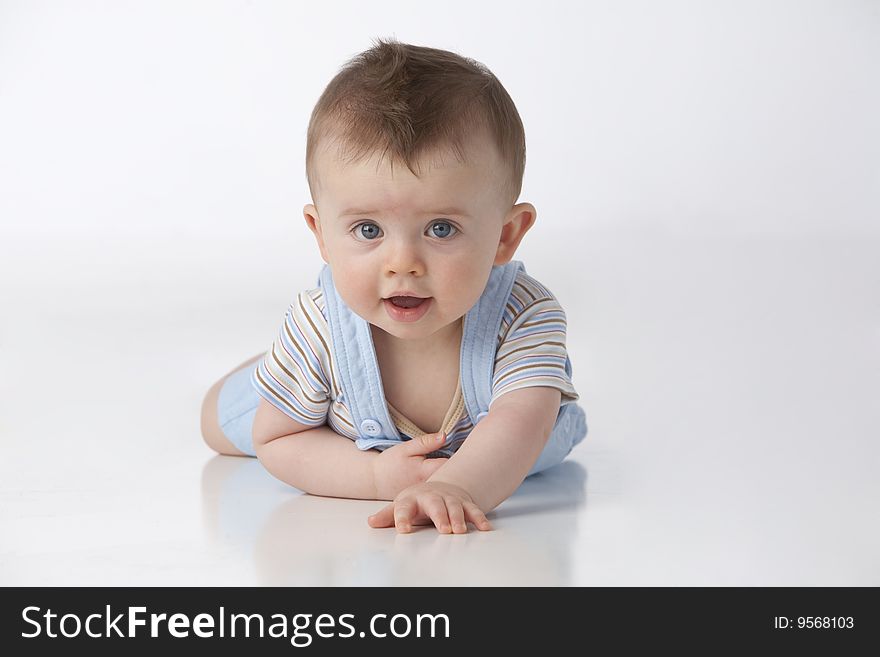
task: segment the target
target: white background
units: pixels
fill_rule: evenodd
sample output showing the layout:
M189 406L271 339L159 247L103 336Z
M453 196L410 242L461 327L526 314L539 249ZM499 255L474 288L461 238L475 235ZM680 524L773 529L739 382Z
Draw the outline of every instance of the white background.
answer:
M880 405L880 220L880 3L864 1L784 2L268 2L0 2L0 584L470 584L879 585L877 520ZM364 518L382 503L311 498L270 479L254 460L212 456L199 437L199 409L206 388L238 364L270 346L294 292L314 285L322 261L300 214L309 199L303 163L309 114L325 85L347 60L383 36L406 42L451 50L487 64L511 93L526 127L528 157L521 200L535 204L539 219L515 256L560 299L567 312L574 379L591 433L558 474L532 480L494 512L495 533L461 536L370 530Z

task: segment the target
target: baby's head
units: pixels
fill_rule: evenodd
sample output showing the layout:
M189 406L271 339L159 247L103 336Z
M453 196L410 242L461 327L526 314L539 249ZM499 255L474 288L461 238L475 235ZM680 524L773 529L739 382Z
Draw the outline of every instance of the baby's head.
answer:
M525 159L525 135L515 104L496 77L482 64L447 51L379 39L374 47L355 57L331 80L312 112L307 139L306 170L313 203L305 206L304 215L331 270L338 293L354 312L397 339L425 343L452 335L458 328L458 321L481 296L493 266L508 263L537 215L531 203L515 204L521 190ZM403 292L428 299L405 315L385 299Z

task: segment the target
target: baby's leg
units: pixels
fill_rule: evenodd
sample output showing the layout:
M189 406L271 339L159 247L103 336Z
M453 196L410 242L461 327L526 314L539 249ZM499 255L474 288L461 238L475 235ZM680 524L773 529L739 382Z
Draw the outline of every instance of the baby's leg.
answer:
M218 422L218 411L217 404L220 391L227 377L239 370L249 365L254 364L266 355L261 353L242 363L229 372L210 387L203 401L201 412L201 433L206 444L212 449L221 454L232 455L246 455L232 444L224 434Z

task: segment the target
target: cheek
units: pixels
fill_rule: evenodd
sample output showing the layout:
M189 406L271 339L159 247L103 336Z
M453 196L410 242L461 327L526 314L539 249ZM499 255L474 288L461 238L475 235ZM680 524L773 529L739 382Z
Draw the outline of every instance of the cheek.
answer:
M378 299L379 292L375 290L370 277L363 275L363 270L350 261L343 258L334 263L333 273L334 283L340 295L349 307L355 310L362 309L372 301Z
M373 297L377 297L379 293L375 289L369 276L365 276L361 273L353 271L346 278L345 288L348 297L352 299L357 303L363 303L371 301Z
M457 258L450 262L445 274L445 289L450 293L464 302L479 298L491 269L491 261L486 262L475 255L467 258Z

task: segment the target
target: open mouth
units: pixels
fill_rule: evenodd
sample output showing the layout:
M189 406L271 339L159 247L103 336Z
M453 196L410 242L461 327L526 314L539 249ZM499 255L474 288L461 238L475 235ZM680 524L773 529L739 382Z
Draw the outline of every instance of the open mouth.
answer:
M430 311L433 303L433 297L424 298L413 296L404 295L383 298L383 303L389 318L397 322L417 322Z
M397 296L387 299L394 305L401 308L413 308L419 306L428 299L408 296Z

